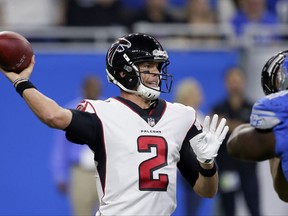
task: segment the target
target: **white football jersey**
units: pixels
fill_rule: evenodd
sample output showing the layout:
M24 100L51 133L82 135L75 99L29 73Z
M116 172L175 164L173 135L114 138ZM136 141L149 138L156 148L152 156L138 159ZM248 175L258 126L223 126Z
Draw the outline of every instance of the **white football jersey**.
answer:
M192 137L202 129L198 121L196 121L196 114L193 108L176 103L170 103L163 100L159 100L155 108L150 111L143 110L133 103L119 97L102 101L84 100L77 108L87 112L96 114L101 130L98 126L96 131L98 138L96 142L88 144L95 154L95 159L101 182L98 186L101 185L101 195L100 208L96 215L171 215L176 207L176 184L177 164L180 159L180 152L183 142L189 132Z

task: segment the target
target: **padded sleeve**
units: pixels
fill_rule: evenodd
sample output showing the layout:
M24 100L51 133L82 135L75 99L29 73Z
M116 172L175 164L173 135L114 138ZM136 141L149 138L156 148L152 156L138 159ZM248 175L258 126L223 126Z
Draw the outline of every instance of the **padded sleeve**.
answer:
M180 151L180 160L177 165L179 170L184 177L189 183L193 188L195 184L195 183L199 176L199 163L193 150L190 145L189 140L194 136L202 132L198 130L194 124L191 129L189 131L182 145L182 147Z
M102 127L101 121L95 113L90 113L77 110L71 109L72 114L72 119L70 123L66 129L65 128L66 134L66 138L70 141L77 144L86 144L90 145L97 142L95 140L99 140L101 135Z

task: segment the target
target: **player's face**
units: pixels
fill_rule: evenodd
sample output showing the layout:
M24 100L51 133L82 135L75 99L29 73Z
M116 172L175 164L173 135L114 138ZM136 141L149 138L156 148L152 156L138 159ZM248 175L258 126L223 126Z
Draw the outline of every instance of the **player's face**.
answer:
M284 68L282 64L276 74L276 78L275 83L276 87L279 91L287 89L288 85L288 73L285 67Z
M145 63L140 63L138 66L142 83L146 86L155 89L159 89L160 77L158 67L159 63L157 62L143 62Z

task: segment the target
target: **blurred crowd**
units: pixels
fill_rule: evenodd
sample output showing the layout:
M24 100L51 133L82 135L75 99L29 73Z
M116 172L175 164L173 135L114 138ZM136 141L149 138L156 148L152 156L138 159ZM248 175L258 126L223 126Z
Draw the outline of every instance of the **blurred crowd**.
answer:
M133 26L137 23L141 22L156 23L186 23L199 25L214 24L231 24L234 28L236 35L242 35L245 24L263 24L267 25L284 24L288 23L288 0L136 0L41 0L0 0L0 25L4 27L8 26L26 28L54 26L124 26L133 32Z

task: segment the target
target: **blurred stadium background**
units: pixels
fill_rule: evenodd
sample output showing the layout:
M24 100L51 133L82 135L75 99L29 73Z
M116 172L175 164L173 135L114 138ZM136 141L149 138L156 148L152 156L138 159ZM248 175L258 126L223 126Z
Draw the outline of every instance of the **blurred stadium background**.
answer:
M160 23L138 22L129 27L120 25L94 26L76 26L54 25L41 26L25 25L0 25L0 31L9 30L15 31L27 37L32 43L36 56L36 64L31 81L44 93L57 101L61 106L78 96L80 80L87 74L95 73L100 76L104 83L103 96L108 97L118 94L118 89L113 85L106 83L105 64L105 53L112 41L120 36L130 32L143 32L156 36L168 51L171 63L169 73L174 74L174 84L183 77L191 76L199 80L203 86L205 100L202 109L205 113L209 113L211 106L226 95L223 80L225 69L232 65L241 65L247 73L248 78L247 95L251 100L256 100L263 95L260 83L260 73L265 62L276 52L288 49L288 26L284 21L276 25L247 24L241 37L237 36L229 23L225 22L201 25L185 23ZM10 83L9 84L2 75L0 79L0 99L1 103L0 122L1 147L0 156L0 215L69 215L70 207L66 198L58 194L52 182L50 166L52 130L41 123L25 105ZM272 187L272 183L267 162L260 162L259 173L261 192L261 203L263 215L286 215L288 211L288 205L279 200ZM240 202L238 206L238 215L247 215L245 204ZM164 99L173 100L173 92L169 95L162 95ZM181 215L181 210L177 209L178 214ZM16 0L10 1L21 4ZM181 198L181 187L179 191Z

